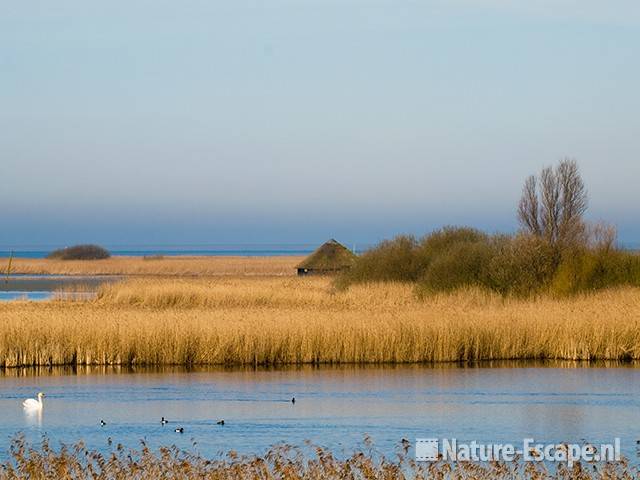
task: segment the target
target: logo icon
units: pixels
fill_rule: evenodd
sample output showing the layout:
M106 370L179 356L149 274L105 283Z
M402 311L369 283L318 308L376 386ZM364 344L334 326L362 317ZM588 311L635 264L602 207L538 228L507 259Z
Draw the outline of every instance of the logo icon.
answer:
M420 438L416 440L416 461L438 461L438 439L430 438Z

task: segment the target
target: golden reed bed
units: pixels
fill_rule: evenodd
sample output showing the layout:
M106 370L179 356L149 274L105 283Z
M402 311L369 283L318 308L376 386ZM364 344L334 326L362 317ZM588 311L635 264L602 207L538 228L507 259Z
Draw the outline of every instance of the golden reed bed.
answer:
M86 275L124 275L191 276L236 275L255 275L286 276L295 275L295 267L304 257L291 256L261 257L221 256L168 256L160 258L154 257L133 257L118 256L103 260L81 261L38 259L12 259L11 273L28 274ZM0 273L5 273L8 265L8 259L0 259Z
M37 479L79 480L114 479L155 480L159 478L192 480L356 480L427 480L473 479L478 480L606 480L638 478L638 468L625 460L614 463L577 463L570 467L561 462L554 466L524 461L480 463L466 462L449 463L443 460L435 462L416 462L410 454L410 443L404 439L396 450L396 454L388 458L379 454L367 438L363 447L340 459L324 447L311 445L302 448L285 444L274 445L263 456L250 456L229 452L212 459L203 457L196 452L185 451L173 446L152 451L143 441L137 452L117 445L109 455L88 449L83 443L55 448L45 436L40 445L30 445L20 436L12 441L9 460L0 463L0 480Z
M626 288L568 299L506 300L484 292L472 290L417 300L410 286L381 284L354 287L345 292L334 292L328 278L299 278L221 277L206 279L136 279L103 287L97 300L89 302L52 301L43 303L13 302L0 304L0 366L85 364L89 365L234 364L257 365L295 364L471 361L507 359L623 360L640 359L640 289Z

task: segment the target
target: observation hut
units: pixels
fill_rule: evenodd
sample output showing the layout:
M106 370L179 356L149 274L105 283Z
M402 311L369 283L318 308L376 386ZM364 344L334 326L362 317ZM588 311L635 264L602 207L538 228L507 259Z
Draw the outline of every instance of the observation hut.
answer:
M351 267L356 259L356 255L346 247L335 240L331 239L322 245L296 267L299 276L312 275L324 275L337 273Z

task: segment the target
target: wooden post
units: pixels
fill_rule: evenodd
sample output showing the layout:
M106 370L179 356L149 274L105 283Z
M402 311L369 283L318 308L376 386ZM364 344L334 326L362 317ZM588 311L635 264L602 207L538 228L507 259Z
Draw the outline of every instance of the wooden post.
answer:
M13 255L13 250L11 250L10 253L7 270L5 282L6 283L8 284L11 270Z

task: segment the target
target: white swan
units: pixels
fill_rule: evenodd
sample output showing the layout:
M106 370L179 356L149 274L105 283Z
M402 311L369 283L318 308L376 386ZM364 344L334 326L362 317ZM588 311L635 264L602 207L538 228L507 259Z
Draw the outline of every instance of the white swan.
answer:
M32 398L24 400L22 404L24 409L27 411L41 411L43 408L43 403L42 399L46 395L40 391L37 395L37 400Z

